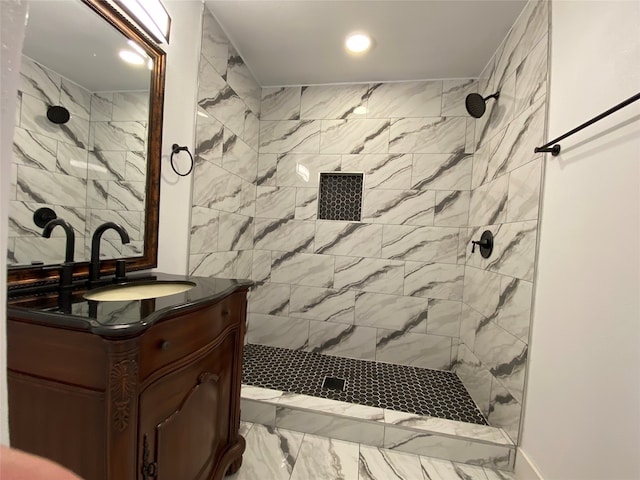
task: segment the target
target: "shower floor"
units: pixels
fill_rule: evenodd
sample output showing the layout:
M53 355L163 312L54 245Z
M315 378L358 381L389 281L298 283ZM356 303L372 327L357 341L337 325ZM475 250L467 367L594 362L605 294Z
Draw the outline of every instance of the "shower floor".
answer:
M244 351L243 384L370 406L483 425L488 425L486 420L455 373L451 372L339 357L254 344L247 344ZM326 377L344 379L344 390L322 387Z

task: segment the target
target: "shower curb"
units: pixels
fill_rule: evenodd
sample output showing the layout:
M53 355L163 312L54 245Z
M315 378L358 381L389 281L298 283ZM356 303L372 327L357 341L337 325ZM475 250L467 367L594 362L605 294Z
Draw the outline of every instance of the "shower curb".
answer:
M516 447L506 433L500 428L466 423L386 409L366 406L251 386L243 384L241 396L241 419L244 421L383 448L479 466L513 471Z

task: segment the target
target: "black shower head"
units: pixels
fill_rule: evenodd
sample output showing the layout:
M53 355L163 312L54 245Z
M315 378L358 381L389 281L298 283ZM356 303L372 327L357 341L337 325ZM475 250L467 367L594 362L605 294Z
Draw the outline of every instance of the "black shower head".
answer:
M52 123L59 124L63 124L69 121L70 117L70 113L65 107L61 106L50 106L47 111L47 117Z
M467 96L465 102L466 108L468 112L472 117L477 118L481 118L484 114L486 110L486 100L493 98L498 99L500 91L493 94L483 98L480 94L476 93L472 93Z

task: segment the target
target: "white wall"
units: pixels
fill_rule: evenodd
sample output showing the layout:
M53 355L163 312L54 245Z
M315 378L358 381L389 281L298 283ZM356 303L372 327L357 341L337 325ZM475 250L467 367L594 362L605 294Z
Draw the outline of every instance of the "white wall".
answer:
M0 397L0 444L9 444L6 372L6 259L8 228L8 210L11 169L12 144L15 114L16 95L19 76L20 58L24 33L26 9L26 1L12 0L0 2L0 18L1 28L0 47L1 73L0 88L0 253Z
M200 51L203 1L172 0L164 2L172 19L170 38L170 43L165 49L167 56L163 137L159 236L158 271L180 274L186 274L188 266L188 251L190 228L191 194L193 174L186 177L180 177L173 172L170 165L171 144L175 143L188 146L191 153L195 150L195 127L198 69ZM176 158L176 166L182 173L188 169L187 154L183 152Z
M546 480L612 480L640 478L640 281L640 105L640 101L561 143L563 151L559 157L548 156L544 190L538 272L522 448ZM552 6L552 32L549 139L553 138L640 91L640 1L553 1Z

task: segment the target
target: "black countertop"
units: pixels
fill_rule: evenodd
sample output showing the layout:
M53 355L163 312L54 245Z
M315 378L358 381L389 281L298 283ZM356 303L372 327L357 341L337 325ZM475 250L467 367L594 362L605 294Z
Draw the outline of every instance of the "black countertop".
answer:
M68 295L66 302L62 302L55 286L37 289L10 290L7 309L8 316L66 328L88 331L106 337L119 337L133 335L168 316L172 316L178 312L216 301L238 290L246 290L253 285L253 281L152 273L154 274L130 274L127 283L136 283L160 281L186 281L194 283L194 287L185 292L154 298L142 300L112 301L105 302L84 300L83 295L88 290L80 283ZM98 287L109 285L112 281L107 277Z

